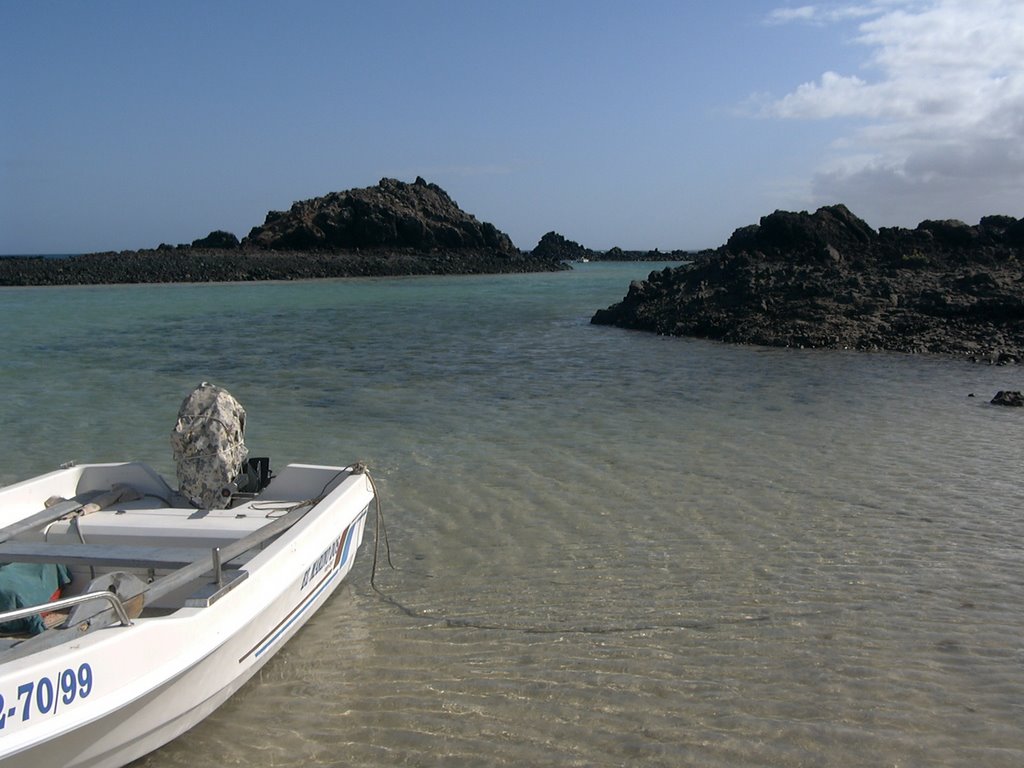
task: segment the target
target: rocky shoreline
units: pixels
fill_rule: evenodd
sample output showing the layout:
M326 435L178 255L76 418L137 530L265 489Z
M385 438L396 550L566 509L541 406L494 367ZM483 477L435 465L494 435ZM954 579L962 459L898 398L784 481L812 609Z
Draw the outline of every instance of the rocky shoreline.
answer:
M176 246L164 244L152 249L84 254L65 258L17 257L0 258L0 285L13 286L284 280L367 276L470 274L551 271L567 268L563 263L547 254L519 251L505 233L463 211L441 188L418 177L412 184L384 178L376 186L345 191L294 203L288 211L268 211L264 224L253 228L243 240L220 229L190 243Z
M238 249L202 249L189 247L89 254L64 258L24 257L0 258L0 286L40 286L148 283L263 281L378 276L520 273L557 270L564 266L533 257L527 253L499 254L481 250L438 250L423 252L407 249L369 249L356 252L311 252Z
M916 229L884 228L876 231L841 205L823 207L812 214L777 211L756 224L738 229L721 248L696 254L690 264L651 273L647 280L634 282L622 301L595 314L590 322L671 335L690 336L730 342L784 347L877 350L955 355L978 361L1004 363L1024 361L1024 221L1007 216L988 216L973 227L958 221L924 221Z

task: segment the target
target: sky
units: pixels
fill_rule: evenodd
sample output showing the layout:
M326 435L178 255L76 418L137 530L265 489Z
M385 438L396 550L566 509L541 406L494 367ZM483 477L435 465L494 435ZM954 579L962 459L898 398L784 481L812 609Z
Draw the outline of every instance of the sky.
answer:
M973 223L988 213L1024 217L1024 0L854 0L808 3L779 0L539 0L277 0L89 0L0 0L0 254L68 253L145 248L190 241L220 228L242 237L270 211L335 191L374 185L383 177L438 183L467 212L500 228L526 251L552 230L593 249L693 249L719 246L736 230L777 209L802 211L842 202L872 226L914 226L922 220L953 218Z

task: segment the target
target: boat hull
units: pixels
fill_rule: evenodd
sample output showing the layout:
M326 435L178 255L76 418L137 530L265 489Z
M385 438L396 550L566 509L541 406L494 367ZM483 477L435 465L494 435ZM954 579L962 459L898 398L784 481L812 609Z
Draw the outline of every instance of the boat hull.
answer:
M351 476L330 493L322 508L315 506L302 520L244 565L248 576L211 606L182 608L165 616L138 619L132 626L111 626L0 667L0 760L5 768L37 768L41 766L95 768L121 766L169 742L208 716L258 671L334 593L352 567L361 540L373 492L367 477Z

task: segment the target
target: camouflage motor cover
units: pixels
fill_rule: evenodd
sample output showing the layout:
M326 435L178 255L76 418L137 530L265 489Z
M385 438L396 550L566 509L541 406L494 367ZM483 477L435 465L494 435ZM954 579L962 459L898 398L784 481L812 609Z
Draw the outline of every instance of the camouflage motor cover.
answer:
M227 390L203 381L182 403L171 439L180 492L199 508L210 509L224 508L229 504L234 483L245 467L248 451L244 444L245 410Z

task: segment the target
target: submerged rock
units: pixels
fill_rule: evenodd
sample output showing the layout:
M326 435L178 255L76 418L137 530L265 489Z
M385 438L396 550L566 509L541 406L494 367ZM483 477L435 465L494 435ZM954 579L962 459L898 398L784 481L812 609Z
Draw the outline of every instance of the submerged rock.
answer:
M1016 407L1020 407L1024 406L1024 395L1019 391L999 391L990 402L990 404Z

